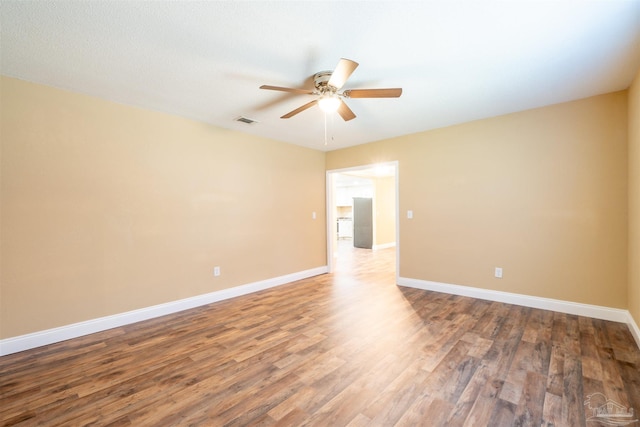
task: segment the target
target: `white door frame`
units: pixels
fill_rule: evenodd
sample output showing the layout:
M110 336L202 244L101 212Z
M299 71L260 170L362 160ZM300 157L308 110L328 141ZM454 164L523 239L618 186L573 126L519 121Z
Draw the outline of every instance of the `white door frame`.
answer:
M327 240L327 265L329 274L334 271L334 259L336 240L336 211L335 188L334 175L342 173L370 169L380 166L386 167L391 166L394 168L395 186L395 215L396 249L396 269L395 274L397 283L399 275L400 256L399 209L399 166L398 161L392 161L383 163L366 165L348 168L330 170L326 170L326 214L327 222L326 226Z

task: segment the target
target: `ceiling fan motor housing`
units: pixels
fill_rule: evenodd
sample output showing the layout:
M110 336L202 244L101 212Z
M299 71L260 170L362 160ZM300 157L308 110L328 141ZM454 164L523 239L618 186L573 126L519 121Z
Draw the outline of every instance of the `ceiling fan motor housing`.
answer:
M317 73L313 75L314 81L314 85L320 94L323 94L327 92L335 93L338 89L327 84L332 76L332 71L323 71Z

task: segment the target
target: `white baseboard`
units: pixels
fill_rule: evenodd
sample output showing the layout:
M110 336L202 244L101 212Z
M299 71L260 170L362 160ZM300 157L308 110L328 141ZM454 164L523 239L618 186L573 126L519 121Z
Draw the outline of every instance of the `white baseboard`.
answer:
M630 313L629 312L627 323L632 334L639 348L640 348L640 328L633 317L632 317Z
M396 242L389 242L391 243L386 243L378 245L373 245L372 249L375 250L379 250L394 247L396 246Z
M397 284L401 286L452 294L505 303L541 309L623 323L627 324L640 349L640 330L628 310L579 303L540 297L478 288L409 278L399 277Z
M55 328L0 340L0 356L6 355L74 338L169 314L228 299L248 294L328 272L328 266L324 266L316 268L218 291L122 313L99 318Z

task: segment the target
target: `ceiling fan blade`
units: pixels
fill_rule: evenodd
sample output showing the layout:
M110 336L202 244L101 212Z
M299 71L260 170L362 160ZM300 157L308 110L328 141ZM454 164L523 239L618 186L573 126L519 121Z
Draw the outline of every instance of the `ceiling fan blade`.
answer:
M354 119L356 116L353 112L347 105L344 101L340 100L340 103L337 111L339 115L343 118L344 121L348 121Z
M396 98L401 96L402 92L402 88L387 88L383 89L359 89L345 90L343 93L344 96L351 98Z
M263 85L259 87L262 89L280 91L293 93L302 94L307 94L311 95L315 93L314 92L309 90L303 89L291 88L275 86L267 85Z
M317 104L318 100L317 99L301 106L282 116L281 117L282 119L286 119L291 117Z
M345 84L347 80L354 71L358 66L359 64L356 62L348 59L342 58L339 62L335 69L332 73L330 78L327 84L334 87L339 90Z

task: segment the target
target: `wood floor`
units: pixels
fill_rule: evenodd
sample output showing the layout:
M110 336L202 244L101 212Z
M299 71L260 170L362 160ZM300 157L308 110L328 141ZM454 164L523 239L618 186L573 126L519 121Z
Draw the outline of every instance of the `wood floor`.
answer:
M373 252L364 250L344 251L335 274L319 276L243 297L120 328L0 358L0 425L199 426L279 425L284 426L459 426L596 426L602 424L587 420L604 397L640 413L640 353L626 325L582 317L395 286L394 281L394 248ZM640 427L640 421L628 425Z

